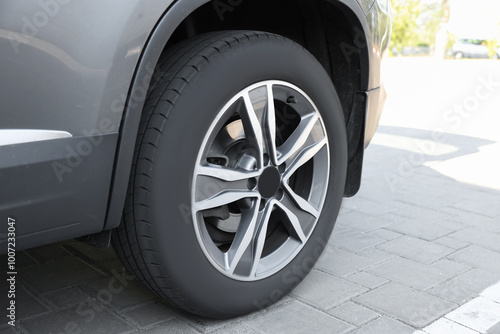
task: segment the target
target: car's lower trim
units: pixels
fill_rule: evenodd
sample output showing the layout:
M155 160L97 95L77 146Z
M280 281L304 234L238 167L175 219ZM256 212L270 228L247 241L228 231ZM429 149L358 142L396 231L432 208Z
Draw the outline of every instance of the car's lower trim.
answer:
M19 144L35 142L58 139L65 138L71 138L73 135L65 131L50 130L28 129L2 129L0 132L0 146L3 146Z

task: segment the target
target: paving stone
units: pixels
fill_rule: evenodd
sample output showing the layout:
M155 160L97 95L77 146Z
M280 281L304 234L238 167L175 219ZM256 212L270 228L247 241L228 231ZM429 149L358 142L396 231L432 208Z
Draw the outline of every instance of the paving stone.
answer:
M343 204L344 207L353 211L358 211L370 215L374 215L374 216L382 214L388 212L397 210L397 207L392 206L387 204L368 199L359 196L355 199L344 199Z
M433 223L434 225L454 231L454 232L462 230L468 227L470 227L466 224L453 219L456 217L451 218L437 221Z
M393 240L402 236L402 234L392 231L382 228L371 231L371 232L368 233L368 235L375 236L377 237L388 241Z
M370 215L355 211L350 211L346 213L341 215L340 214L337 220L337 226L357 229L363 231L368 232L388 225L393 222L385 219L383 217Z
M366 323L379 317L379 314L367 308L352 302L347 302L329 311L328 313L339 319L352 324L356 326L360 326Z
M485 333L489 329L500 322L500 304L482 297L479 297L461 306L446 316L449 319L461 324L462 325L475 330L481 333Z
M500 266L498 265L500 262L500 253L487 249L477 246L471 246L454 254L449 257L458 262L464 262L473 266L477 268L496 273L500 273Z
M368 272L421 290L426 290L456 275L451 272L447 272L437 268L400 258L394 258L375 267L368 269Z
M465 227L472 227L483 231L500 232L500 224L498 224L498 220L490 217L486 217L482 215L469 212L463 212L463 213L454 217L450 218L450 220L459 223Z
M16 321L18 322L22 320L46 313L50 311L50 308L42 302L39 298L35 298L32 294L28 292L25 288L20 282L16 282L15 298L13 298L16 304ZM0 288L0 310L4 310L10 306L10 300L7 296L9 290L7 286L3 286L5 287ZM2 318L0 318L0 326L4 325L7 321L4 322L5 315L2 314ZM2 278L4 277L2 274Z
M41 263L62 259L63 258L72 256L72 254L63 248L63 243L56 243L31 249L25 251L30 257Z
M434 196L437 194L432 194L434 190L428 189L426 194L411 193L411 190L398 198L398 201L402 202L406 204L415 205L428 209L439 210L442 208L455 203L455 199L449 197L445 195L443 196Z
M17 320L22 320L26 319L49 312L51 310L46 306L38 299L32 295L21 286L18 284L16 288L15 301L17 306L16 315ZM7 295L8 294L2 294L2 298Z
M371 260L362 256L327 246L316 264L316 268L339 277L345 277L367 268L373 264Z
M443 270L444 272L448 272L455 276L457 276L466 272L472 269L473 268L469 265L465 264L456 262L448 259L442 259L432 264L433 267Z
M261 313L256 317L252 319L251 324L246 321L244 322L263 333L268 333L273 334L277 333L298 334L308 333L323 334L329 334L334 333L338 334L345 333L352 331L355 327L297 301L294 301L282 307L274 309L268 312Z
M11 326L7 327L0 327L0 334L16 334L19 332L15 332L17 331L12 327Z
M398 283L393 282L388 284L355 298L355 301L374 309L381 311L415 327L423 327L431 323L457 306L447 301L423 292L412 289ZM378 333L400 333L391 331L381 331Z
M400 223L396 223L386 226L385 228L393 231L429 241L436 239L454 232L453 230L439 226L430 222L426 222L422 220L416 219L407 219Z
M380 317L370 323L359 330L354 332L353 334L380 334L385 333L390 334L388 333L401 334L410 334L414 333L414 329L398 321L391 319L387 317Z
M454 286L445 283L437 286L426 291L427 292L433 295L459 305L463 304L476 297L477 295L476 293Z
M378 245L386 241L374 236L369 235L364 232L354 229L349 229L345 228L343 229L337 229L333 232L331 237L328 242L332 246L354 253L358 251Z
M454 252L454 250L445 246L438 245L427 241L409 236L403 236L403 237L390 241L378 246L378 248L391 253L419 262L427 264L434 262Z
M442 245L458 250L458 249L462 249L470 245L470 243L466 241L460 240L455 239L448 236L445 236L434 240L433 242Z
M438 320L434 323L424 329L425 333L432 334L443 334L447 333L460 334L479 334L479 332L472 330L446 318L443 318Z
M102 334L117 333L129 333L135 329L120 318L98 303L90 302L85 305L61 311L57 311L43 317L43 321L37 318L22 323L22 327L30 334L47 333L73 333L77 332L82 333Z
M146 330L139 331L138 333L145 334L166 334L164 333L173 334L198 334L200 333L185 323L178 319L173 319L159 326Z
M500 235L495 233L478 230L477 228L468 228L449 235L449 237L457 239L464 241L490 249L496 251L500 251Z
M90 297L77 287L73 287L64 289L44 294L42 294L43 298L50 302L58 308L65 308L79 304L89 299Z
M346 279L357 284L364 286L370 289L374 289L389 282L389 280L383 278L363 271L364 272L359 272L350 276L349 275Z
M238 318L225 320L217 319L213 319L197 316L181 310L175 308L174 312L177 318L181 319L184 322L191 327L202 333L215 332L226 326L229 326L233 324L240 323L245 317ZM168 303L160 302L161 305L167 306ZM267 311L267 308L263 311L257 312L257 314ZM281 304L272 305L279 308Z
M109 247L105 250L101 250L91 246L85 244L81 242L74 242L66 246L66 249L85 259L86 258L90 258L93 262L112 261L117 259L117 256L114 251L113 247Z
M474 198L473 202L469 199L463 200L453 204L452 206L460 209L478 214L487 216L485 208L489 207L489 205L494 203L497 201L498 197L492 194L485 193L479 192L475 192L472 196L466 198Z
M18 270L25 267L38 264L38 262L28 255L29 254L24 251L20 251L22 252L16 252L16 267ZM7 263L7 257L5 256L6 257L1 257L0 263ZM6 258L5 259L5 260L2 259Z
M54 261L38 266L26 268L19 272L19 276L31 286L42 292L46 292L71 286L98 279L103 278L105 275L74 257L72 258L65 258L58 261Z
M446 283L452 286L459 287L462 289L475 293L476 296L480 294L483 290L498 282L500 278L500 275L478 269L474 269L453 279Z
M123 313L122 316L124 317L137 327L143 329L152 327L160 323L173 319L175 316L173 312L166 308L161 306L154 303L151 303L146 305L135 308L129 311Z
M367 289L356 284L343 280L334 277L316 270L313 270L299 285L291 294L304 302L324 310L327 310L348 300L368 290Z
M412 220L417 220L421 222L425 222L430 223L451 217L453 215L435 210L427 209L423 207L414 205L410 205L401 209L397 209L394 213L401 216L406 217Z
M491 286L483 291L480 295L481 296L488 299L498 303L500 303L500 280L499 282L492 286Z
M498 324L490 328L487 332L487 334L500 334L500 323L498 323Z
M385 224L378 227L380 228L384 227L384 228L389 225L397 223L401 223L408 220L408 218L402 216L394 213L392 212L388 212L375 217L385 222Z
M373 266L386 261L390 259L395 258L395 255L381 250L376 248L370 248L356 253L356 255L360 256L369 260L372 266Z
M484 215L494 218L500 216L500 201L496 201L487 205L482 209L481 214Z
M87 294L104 304L120 312L128 308L155 300L158 298L137 282L133 280L129 281L125 281L126 285L125 285L114 277L110 277L87 284Z
M212 332L209 333L212 334L258 334L263 333L245 324L239 323L226 327L222 328Z

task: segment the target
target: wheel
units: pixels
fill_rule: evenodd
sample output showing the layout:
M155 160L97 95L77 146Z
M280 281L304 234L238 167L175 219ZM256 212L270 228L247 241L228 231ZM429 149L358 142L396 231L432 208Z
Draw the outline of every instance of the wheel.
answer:
M274 303L294 288L311 269L325 246L339 211L346 179L347 148L344 118L339 100L330 79L320 64L301 46L280 36L261 32L231 32L206 34L182 45L165 59L157 70L160 78L148 98L141 124L127 201L121 225L113 234L113 245L127 268L144 286L183 309L206 317L227 318L249 313Z
M464 56L462 52L456 52L455 55L455 59L462 59Z
M492 57L492 59L498 60L500 57L498 54L494 54Z

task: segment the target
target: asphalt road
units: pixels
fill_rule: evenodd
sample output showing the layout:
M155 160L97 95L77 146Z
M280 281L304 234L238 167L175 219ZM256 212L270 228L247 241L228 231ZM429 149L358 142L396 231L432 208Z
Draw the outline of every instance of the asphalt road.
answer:
M441 61L425 58L395 58L384 62L384 77L389 95L379 130L366 154L362 189L356 197L345 200L334 232L323 255L311 273L292 294L271 307L245 317L224 321L201 319L172 308L152 295L127 276L112 250L101 252L74 241L69 241L18 253L17 324L15 328L6 325L5 315L0 323L0 334L23 333L270 333L304 333L409 334L421 330L425 333L500 333L500 263L500 111L500 61L481 60ZM0 283L0 292L3 300L6 283ZM7 263L7 259L0 256L0 263Z

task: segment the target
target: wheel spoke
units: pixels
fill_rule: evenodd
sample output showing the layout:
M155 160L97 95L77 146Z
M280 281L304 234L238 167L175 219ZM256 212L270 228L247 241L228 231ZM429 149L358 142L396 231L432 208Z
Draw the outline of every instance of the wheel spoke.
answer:
M245 180L259 176L259 171L250 171L226 168L217 166L200 166L197 171L197 174L228 182L232 182Z
M257 167L259 170L263 168L263 160L264 137L261 124L259 119L254 108L249 94L247 93L243 95L245 105L244 112L241 112L240 116L242 117L243 124L246 136L249 141L250 149L253 150L252 155L256 156L257 162Z
M252 255L251 271L250 276L255 277L258 269L265 243L268 226L270 217L275 204L278 202L273 200L268 202L265 209L259 213L258 220L258 224L255 235L253 248Z
M288 167L284 174L283 178L286 183L290 177L301 167L312 159L327 143L327 139L324 137L314 144L302 149L295 157L294 159Z
M195 207L196 212L215 208L235 202L242 199L251 198L259 198L260 196L258 192L254 191L224 190L209 198L202 201L196 202Z
M249 172L241 170L232 169L215 166L200 166L197 171L196 186L196 194L195 211L201 211L216 208L246 198L255 198L260 196L258 192L248 189L248 185L249 179L258 175L258 172Z
M284 184L284 188L286 193L295 204L300 209L316 218L320 217L319 216L319 211L309 202L297 194L292 190L288 184Z
M297 215L292 211L297 209L295 208L291 208L287 207L284 203L280 202L277 202L276 205L284 212L288 219L290 224L289 226L296 236L301 243L305 243L307 240L307 238Z
M298 153L307 141L311 133L319 118L318 113L317 112L304 116L298 126L292 134L286 141L283 145L278 148L279 153L278 156L278 165L280 165Z
M278 154L276 146L276 114L274 100L273 86L270 83L267 87L267 106L265 116L265 123L266 135L267 141L266 141L268 152L271 157L272 161L275 165L278 165Z
M259 201L255 201L251 209L249 209L243 217L235 237L231 246L225 256L226 258L226 270L231 274L233 274L239 263L254 239L254 236L257 225L259 214L258 208L259 206Z

